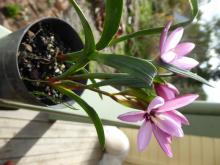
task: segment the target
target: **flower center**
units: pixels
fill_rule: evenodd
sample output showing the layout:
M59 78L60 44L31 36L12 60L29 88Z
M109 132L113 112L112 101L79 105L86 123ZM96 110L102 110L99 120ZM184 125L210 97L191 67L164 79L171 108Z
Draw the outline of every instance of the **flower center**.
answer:
M153 122L152 119L152 117L155 117L155 112L151 111L150 113L146 112L148 113L145 113L144 118L148 121Z

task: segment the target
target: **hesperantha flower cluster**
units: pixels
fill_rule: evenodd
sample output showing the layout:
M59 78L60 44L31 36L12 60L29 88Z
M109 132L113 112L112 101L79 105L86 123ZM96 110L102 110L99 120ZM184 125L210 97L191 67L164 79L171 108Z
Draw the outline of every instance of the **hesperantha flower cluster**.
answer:
M185 116L176 110L187 105L191 103L198 98L198 94L189 94L181 96L179 90L173 85L169 83L154 83L154 88L157 95L149 104L143 111L138 111L130 112L120 115L117 119L128 122L137 122L141 121L143 122L138 133L137 140L137 146L138 150L142 151L147 148L150 142L153 133L162 150L170 157L174 156L172 155L171 145L173 137L183 137L184 135L182 128L182 125L189 125L189 122ZM183 33L183 28L181 27L176 29L168 35L168 32L172 22L169 22L165 27L161 35L160 42L160 60L165 63L171 64L181 69L189 70L198 65L197 61L191 58L185 56L195 47L194 43L187 42L179 43L182 37Z
M171 21L169 22L168 22L163 31L160 38L160 57L163 62L171 64L176 66L181 69L189 70L193 68L199 64L200 63L192 58L186 57L185 56L189 53L194 49L195 45L194 43L188 42L179 43L183 35L184 29L181 27L178 28L168 35L168 32L172 23Z

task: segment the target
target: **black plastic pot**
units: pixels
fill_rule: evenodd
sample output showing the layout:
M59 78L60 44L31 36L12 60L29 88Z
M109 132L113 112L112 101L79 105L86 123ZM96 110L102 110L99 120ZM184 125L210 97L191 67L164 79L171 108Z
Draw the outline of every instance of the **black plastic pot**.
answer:
M82 49L83 45L81 40L75 30L67 23L57 18L46 18L39 20L28 26L22 29L12 33L5 37L0 40L0 98L8 99L10 100L22 102L37 105L44 105L39 101L29 92L24 83L22 79L19 71L18 60L18 52L22 39L29 29L34 28L37 24L41 23L41 25L46 24L52 27L54 31L58 34L63 42L68 44L71 47L72 51L78 51ZM80 95L83 92L79 90L78 94Z

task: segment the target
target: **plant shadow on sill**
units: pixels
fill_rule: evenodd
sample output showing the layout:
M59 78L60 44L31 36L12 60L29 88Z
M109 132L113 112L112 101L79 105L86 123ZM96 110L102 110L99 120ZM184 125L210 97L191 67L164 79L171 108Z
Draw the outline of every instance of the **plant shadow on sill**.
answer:
M0 162L3 163L9 161L7 160L11 160L15 162L16 163L18 163L21 158L26 155L29 151L38 141L51 127L54 123L54 121L48 121L48 123L45 119L48 119L48 114L44 113L40 113L34 118L17 133L11 138L9 140L4 146L0 148ZM40 121L42 122L44 126L40 126L41 124L38 120L43 118L45 121ZM19 120L21 119L16 119Z
M51 114L44 112L35 112L23 110L22 109L17 111L0 111L1 115L0 116L0 146L2 146L0 149L0 165L2 165L8 161L12 161L16 164L22 165L25 164L33 164L37 163L44 164L57 164L61 163L72 164L72 162L78 163L82 163L90 165L96 164L101 158L103 151L99 145L97 136L94 127L90 124L79 121L69 122L58 121L50 118ZM78 155L82 155L79 157Z

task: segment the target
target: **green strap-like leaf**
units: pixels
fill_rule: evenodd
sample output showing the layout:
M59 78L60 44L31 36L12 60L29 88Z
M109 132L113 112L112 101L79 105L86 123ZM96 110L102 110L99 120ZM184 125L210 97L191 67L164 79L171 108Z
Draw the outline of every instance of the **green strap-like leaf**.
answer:
M146 60L133 57L129 56L112 54L107 54L97 53L97 52L92 55L94 56L90 56L90 60L94 60L100 63L113 67L117 69L121 72L126 73L133 76L145 81L146 85L146 86L150 86L155 76L157 71L153 64Z
M97 83L95 79L93 78L88 78L91 82L92 84L96 84ZM89 70L88 72L84 67L82 70L82 71L87 74L89 74ZM102 99L103 99L102 94L98 93L99 97ZM96 88L99 90L100 90L97 86Z
M75 73L85 67L88 63L89 62L87 58L85 57L83 58L82 58L75 63L75 65L74 65L67 70L67 71L62 74L63 75L58 76L58 78L62 79Z
M131 34L125 35L116 39L112 40L110 44L109 44L110 46L115 44L119 42L120 42L133 38L145 35L149 35L161 33L164 27L157 27L159 28L146 29L135 32ZM171 30L176 28L179 27L185 26L191 23L196 17L198 13L198 4L197 0L189 0L189 3L191 8L192 14L192 18L191 18L188 20L177 24L172 26L171 29Z
M71 98L77 102L85 111L93 122L94 124L98 135L99 141L102 147L104 148L105 142L105 138L103 126L101 121L98 115L95 110L82 99L71 90L66 88L59 85L58 85L54 86L54 87L63 94Z
M103 81L98 82L94 82L90 85L88 86L93 87L99 87L108 85L123 86L133 87L140 88L145 88L146 86L146 82L141 79L139 79L126 73L85 73L87 74L74 75L68 78L75 80L82 79L98 79Z
M120 23L123 7L123 0L106 0L105 3L105 13L104 28L100 39L96 46L96 49L99 50L104 49L109 43L118 30Z
M91 28L88 22L80 8L75 1L76 0L69 0L71 4L72 4L76 11L80 19L84 30L85 36L85 45L84 50L86 54L93 52L95 49L95 43L94 36L92 32Z
M76 62L80 60L84 55L85 57L85 53L84 50L80 50L80 51L68 53L64 55L63 54L63 58L62 56L63 60L68 61Z
M193 19L197 17L199 9L198 6L198 1L196 0L189 0L190 8L191 6L192 16L191 21L195 20Z
M213 87L209 82L200 76L187 70L184 70L177 67L173 65L165 63L160 61L159 64L160 66L170 71L186 77L188 77L198 81L207 85Z
M145 88L147 87L146 82L141 79L135 78L137 77L129 76L120 76L122 77L118 77L110 79L105 80L95 83L91 85L88 86L93 87L98 87L110 85L113 86L122 86L138 88Z
M117 78L123 76L129 76L129 74L125 73L86 73L88 74L83 74L73 75L72 78L76 78L80 79L81 78L86 79L90 78L97 79L108 79Z

